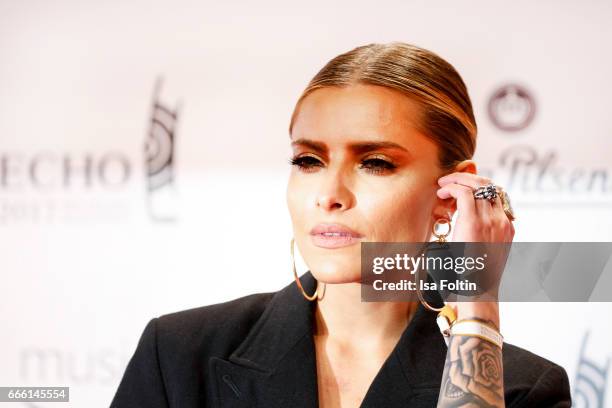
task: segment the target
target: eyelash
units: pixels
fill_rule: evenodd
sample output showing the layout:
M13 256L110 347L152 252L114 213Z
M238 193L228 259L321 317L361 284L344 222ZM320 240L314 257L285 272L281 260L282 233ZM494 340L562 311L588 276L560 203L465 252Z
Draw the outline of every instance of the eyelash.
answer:
M378 175L386 173L388 171L394 170L397 166L389 161L379 158L370 158L362 161L360 168L364 168L368 173ZM312 172L314 167L322 167L322 163L316 158L312 156L303 156L299 157L293 157L288 160L291 165L297 166L300 171L308 172Z

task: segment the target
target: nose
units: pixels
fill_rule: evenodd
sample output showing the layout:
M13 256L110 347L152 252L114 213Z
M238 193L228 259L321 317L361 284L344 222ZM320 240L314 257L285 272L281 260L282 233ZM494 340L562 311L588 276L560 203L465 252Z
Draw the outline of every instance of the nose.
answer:
M329 167L321 181L320 189L317 194L316 201L317 207L327 211L342 210L346 210L352 207L354 202L354 197L340 170L336 171L332 171Z

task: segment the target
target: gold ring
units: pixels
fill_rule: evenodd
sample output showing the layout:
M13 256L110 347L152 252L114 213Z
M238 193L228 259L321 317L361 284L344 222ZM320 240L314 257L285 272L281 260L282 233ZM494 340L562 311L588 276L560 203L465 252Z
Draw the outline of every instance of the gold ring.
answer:
M502 188L498 186L498 194L501 200L503 209L505 214L507 215L510 220L510 221L514 221L516 218L513 209L511 205L509 196Z

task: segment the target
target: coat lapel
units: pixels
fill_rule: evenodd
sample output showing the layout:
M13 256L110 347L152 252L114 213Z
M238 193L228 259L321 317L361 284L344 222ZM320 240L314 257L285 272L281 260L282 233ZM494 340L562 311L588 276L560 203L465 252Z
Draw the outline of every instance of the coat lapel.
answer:
M213 397L217 408L276 407L313 408L318 407L317 375L314 340L312 334L315 304L304 299L294 281L273 296L260 318L242 342L231 354L227 360L215 357L209 359L210 385ZM418 402L422 402L437 398L446 352L446 347L435 323L435 314L427 311L420 305L418 310L369 388L361 407L393 407L418 406ZM317 282L309 271L299 277L304 288L309 293L313 293Z
M427 310L419 303L418 309L407 327L402 334L396 346L387 359L374 379L361 405L362 408L385 407L436 407L447 350L442 336L435 321L436 314Z
M281 407L312 408L318 406L315 351L312 333L314 310L314 303L304 299L294 281L273 296L261 316L243 341L231 354L227 360L212 357L209 362L213 392L218 408L264 407L269 408ZM305 290L309 293L315 292L316 281L309 271L299 278Z

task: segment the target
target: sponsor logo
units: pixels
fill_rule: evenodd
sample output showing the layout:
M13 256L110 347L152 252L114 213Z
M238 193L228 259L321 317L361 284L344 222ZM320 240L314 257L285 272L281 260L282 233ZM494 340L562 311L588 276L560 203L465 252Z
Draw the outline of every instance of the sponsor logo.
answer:
M178 109L172 109L162 103L159 98L159 94L161 87L161 80L158 80L155 86L149 131L144 146L146 164L147 190L147 206L149 214L152 220L166 222L175 220L175 216L169 213L168 195L173 193L174 181L174 163L175 131L178 115Z
M589 335L588 330L584 335L580 351L577 369L574 383L573 398L573 406L585 408L603 408L604 404L606 387L610 362L610 358L607 359L605 363L601 364L594 361L586 356L586 348Z
M175 221L174 188L176 159L174 155L178 109L172 109L160 101L161 79L155 83L150 120L144 144L143 157L135 160L128 152L113 148L96 152L52 149L11 151L0 151L0 225L24 223L43 224L102 222L123 222L130 218L134 212L141 212L142 208L131 201L135 172L144 163L145 190L144 199L149 218L155 222Z
M488 116L492 123L499 129L506 132L516 132L524 129L530 125L536 113L536 103L532 93L528 91L525 87L517 84L507 84L502 86L493 93L489 99L487 107Z

